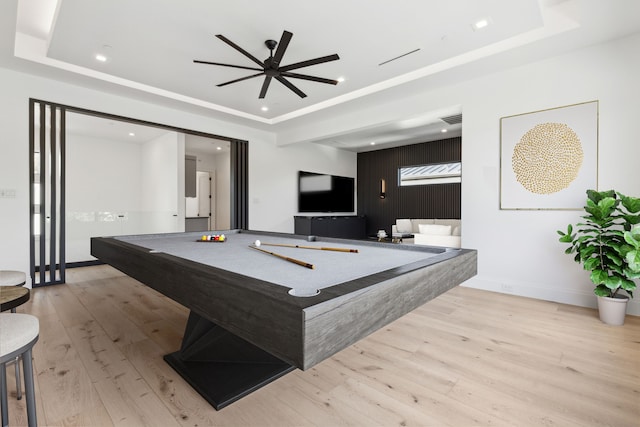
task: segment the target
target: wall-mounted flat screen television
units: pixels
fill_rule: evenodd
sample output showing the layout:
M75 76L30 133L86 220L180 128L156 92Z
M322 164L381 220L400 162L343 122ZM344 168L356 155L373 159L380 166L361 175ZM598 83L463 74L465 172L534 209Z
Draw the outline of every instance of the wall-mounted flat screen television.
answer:
M315 212L350 213L354 212L355 179L350 177L346 177L302 171L299 171L298 182L298 208L299 212Z

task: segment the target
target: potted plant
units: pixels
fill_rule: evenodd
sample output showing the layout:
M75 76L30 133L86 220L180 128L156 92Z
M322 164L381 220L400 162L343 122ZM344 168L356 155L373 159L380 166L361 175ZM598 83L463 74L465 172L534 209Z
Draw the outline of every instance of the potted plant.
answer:
M637 286L634 280L640 278L640 205L640 199L626 196L613 190L599 192L594 190L587 190L584 221L574 226L569 224L566 232L558 231L560 242L570 244L564 253L575 254L574 260L582 264L585 270L591 271L590 279L595 286L594 292L598 297L598 306L601 320L606 323L620 325L624 323L627 304Z

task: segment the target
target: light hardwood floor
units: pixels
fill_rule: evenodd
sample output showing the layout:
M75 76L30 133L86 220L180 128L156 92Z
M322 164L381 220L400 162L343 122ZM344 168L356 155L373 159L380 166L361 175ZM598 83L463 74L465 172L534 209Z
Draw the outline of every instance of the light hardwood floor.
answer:
M625 327L609 327L599 321L594 310L459 287L436 299L308 371L297 370L217 413L163 361L162 355L179 348L188 310L106 265L68 270L67 284L33 290L31 301L17 309L40 317L40 338L34 349L38 419L41 426L472 426L640 426L640 317L627 316ZM24 400L16 401L12 367L8 371L10 426L26 425Z

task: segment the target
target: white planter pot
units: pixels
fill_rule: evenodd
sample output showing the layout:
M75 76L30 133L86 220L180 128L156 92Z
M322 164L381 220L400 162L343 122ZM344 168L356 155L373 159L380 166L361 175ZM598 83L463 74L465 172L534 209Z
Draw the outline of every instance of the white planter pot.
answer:
M623 325L624 323L628 300L629 302L629 297L623 296L617 296L614 298L597 296L599 316L601 321L607 324L617 326Z

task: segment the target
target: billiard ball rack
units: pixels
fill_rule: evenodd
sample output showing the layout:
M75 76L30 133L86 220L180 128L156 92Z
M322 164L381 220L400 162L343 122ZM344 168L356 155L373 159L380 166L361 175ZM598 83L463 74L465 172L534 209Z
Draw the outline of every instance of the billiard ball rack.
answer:
M204 235L199 239L195 241L197 242L212 243L224 243L227 239L227 237L223 234L217 235L219 234L214 234L216 235Z

